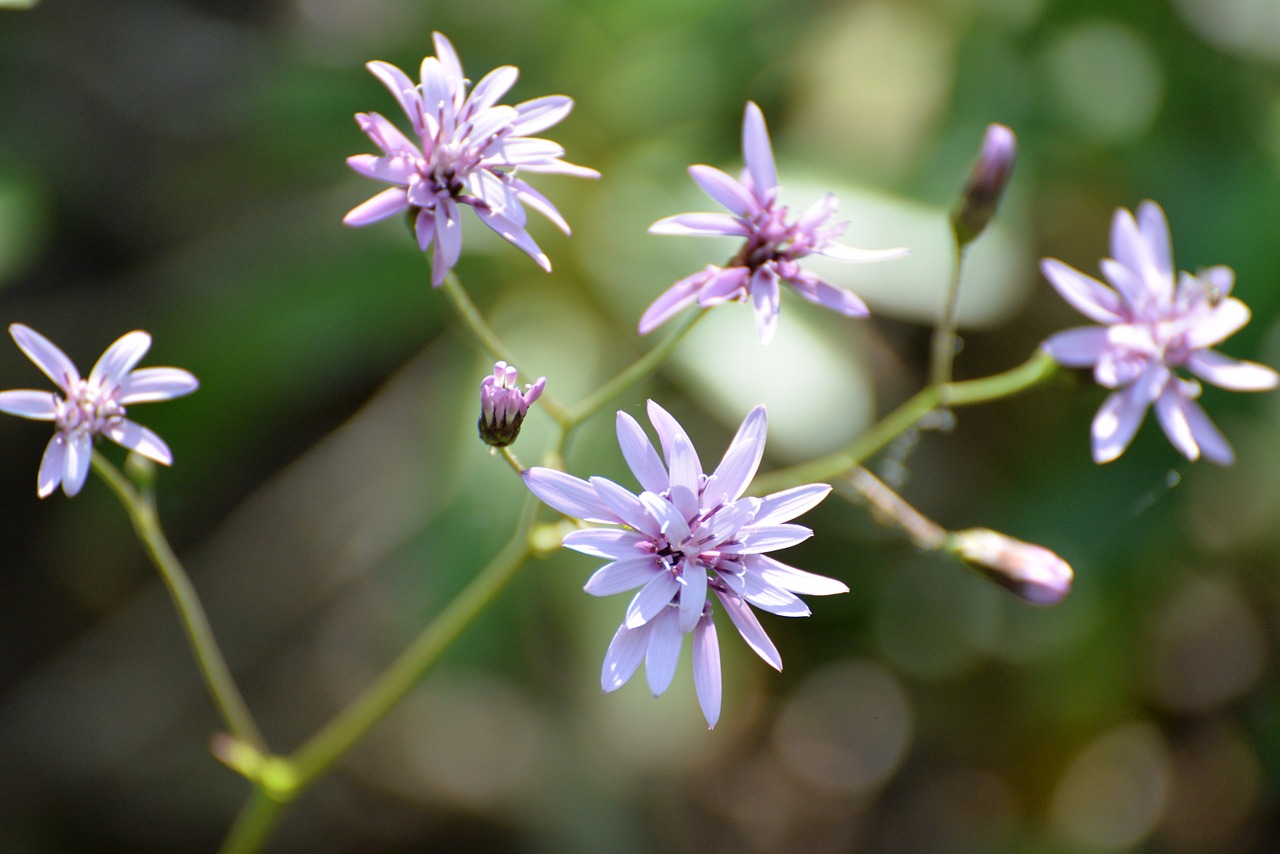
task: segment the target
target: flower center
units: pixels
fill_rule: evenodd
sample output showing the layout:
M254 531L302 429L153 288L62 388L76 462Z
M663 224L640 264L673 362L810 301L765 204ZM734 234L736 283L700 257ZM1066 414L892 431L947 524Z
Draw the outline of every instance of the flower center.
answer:
M55 423L59 432L95 435L100 433L110 424L123 419L126 410L115 399L114 394L103 394L102 389L90 385L87 380L80 379L73 388L73 392L67 400L58 399Z

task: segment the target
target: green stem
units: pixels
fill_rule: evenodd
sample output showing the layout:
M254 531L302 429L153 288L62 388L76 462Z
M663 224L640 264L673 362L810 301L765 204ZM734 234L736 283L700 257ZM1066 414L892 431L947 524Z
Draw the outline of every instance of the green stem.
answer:
M1012 369L990 377L926 387L891 412L843 449L812 461L774 471L757 477L751 487L752 494L767 494L805 483L829 481L858 465L916 424L945 401L948 406L964 406L996 400L1029 390L1052 376L1057 364L1045 351L1038 349L1027 362Z
M144 548L158 570L174 604L208 689L228 728L234 736L261 752L266 752L266 745L238 689L217 643L200 600L190 580L164 535L150 490L137 490L112 463L95 450L92 456L93 468L123 505Z
M512 538L489 563L418 636L366 691L296 751L291 758L295 790L301 790L320 776L357 742L405 696L461 633L509 583L530 554L528 534L537 505L529 495Z
M219 849L220 854L248 854L259 851L274 828L285 802L271 798L261 786L255 786L253 793L240 812Z
M515 358L512 352L490 327L455 274L451 271L446 277L441 287L459 318L472 333L485 351L492 359L505 361L527 370L527 366ZM565 407L552 396L544 392L539 399L539 406L546 412L563 428L567 424Z
M930 386L941 387L950 382L955 352L955 341L961 273L964 255L964 246L957 237L954 243L954 262L952 275L949 282L942 312L933 333L931 358ZM946 405L947 401L943 399L942 404Z
M648 375L670 355L708 310L703 308L688 315L668 337L595 392L571 408L562 423L566 430L578 425Z

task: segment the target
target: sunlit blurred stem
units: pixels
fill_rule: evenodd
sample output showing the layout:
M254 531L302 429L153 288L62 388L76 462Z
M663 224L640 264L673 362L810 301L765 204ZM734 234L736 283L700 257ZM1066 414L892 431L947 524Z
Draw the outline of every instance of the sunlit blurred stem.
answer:
M901 528L919 548L932 551L940 549L947 541L948 531L926 517L869 471L861 466L856 466L845 481L874 508L876 516Z
M965 406L997 400L1024 392L1048 380L1056 372L1057 364L1044 350L1038 349L1029 360L1015 368L989 377L926 387L883 418L845 448L815 460L757 476L750 487L751 494L762 495L808 483L833 481L885 447L896 438L914 426L945 402L947 406Z
M262 786L255 786L253 793L238 815L219 850L220 854L248 854L261 850L275 826L279 816L286 803L271 797Z
M536 375L525 364L515 357L487 323L456 275L450 271L441 287L459 317L491 358L515 365L527 374ZM540 408L551 416L563 429L567 424L565 407L551 396L544 392L539 399Z
M965 253L963 244L955 236L954 247L953 272L947 288L944 305L933 334L931 357L930 384L936 387L943 387L951 381L953 364L956 351L956 337L958 306L961 274ZM940 403L944 407L949 404L944 395Z
M308 786L324 773L405 697L442 654L511 581L530 555L529 534L537 504L530 494L525 501L513 536L488 564L414 640L366 691L295 752L290 758L296 792Z
M702 308L686 316L669 336L598 390L569 410L563 423L567 431L577 426L642 380L663 363L709 309Z
M524 470L522 465L512 451L507 446L493 449L500 454L513 469L517 475L521 474Z
M233 679L215 638L195 589L164 535L154 504L154 496L148 484L139 490L105 457L95 450L92 456L92 468L122 503L141 543L157 569L170 595L212 698L231 733L237 738L260 752L266 752L265 743Z

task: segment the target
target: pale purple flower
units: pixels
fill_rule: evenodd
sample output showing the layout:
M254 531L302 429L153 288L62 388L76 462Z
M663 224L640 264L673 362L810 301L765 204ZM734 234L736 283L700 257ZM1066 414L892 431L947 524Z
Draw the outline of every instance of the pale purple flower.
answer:
M697 696L708 725L714 727L721 710L721 678L718 643L711 607L717 599L744 640L765 661L780 671L782 660L749 606L792 618L811 613L795 594L826 595L848 592L844 583L791 567L764 554L806 540L813 531L789 521L817 505L831 490L826 484L806 484L761 498L743 496L762 459L766 430L766 409L759 405L748 414L717 468L706 475L689 437L671 415L650 400L647 412L656 430L663 454L661 459L636 420L624 412L617 413L617 433L622 453L642 489L638 495L607 479L595 476L586 481L554 469L532 467L522 475L529 489L546 504L571 517L618 527L577 529L564 537L564 546L609 561L590 578L584 588L591 595L604 596L639 589L609 647L602 670L602 688L608 693L624 685L644 661L650 690L656 698L671 684L685 634L692 633L693 673Z
M133 369L150 348L151 336L141 331L130 332L113 343L96 362L87 379L82 378L74 364L58 347L30 328L18 323L10 325L10 333L21 350L55 383L61 393L35 390L15 390L0 392L0 411L30 419L54 422L56 433L46 447L38 474L38 495L44 499L60 485L69 498L81 490L89 470L94 437L101 434L120 445L166 466L173 462L168 446L154 432L125 418L127 405L172 399L195 391L199 384L194 376L185 370L167 367Z
M1092 422L1093 457L1098 464L1111 461L1123 454L1153 403L1159 423L1175 448L1192 461L1203 455L1224 466L1234 461L1233 450L1196 401L1202 390L1198 382L1175 373L1179 367L1218 387L1240 391L1257 391L1275 388L1280 378L1273 369L1253 362L1235 360L1212 349L1247 324L1251 313L1245 304L1230 295L1235 273L1226 266L1214 266L1196 275L1178 272L1176 284L1167 221L1159 205L1146 200L1137 208L1137 219L1123 208L1117 210L1112 222L1111 247L1113 258L1101 261L1101 269L1111 287L1055 259L1044 259L1041 269L1055 289L1076 309L1101 325L1069 329L1051 336L1043 345L1059 363L1072 367L1092 366L1098 384L1117 390L1108 397Z
M548 218L567 235L570 229L555 206L518 176L522 173L555 173L584 177L600 177L597 171L560 160L565 150L554 142L529 136L563 121L573 107L573 100L561 95L541 97L511 106L496 103L515 84L519 70L509 65L492 70L470 92L456 52L444 35L433 33L436 55L422 60L418 85L396 66L377 60L366 66L390 90L409 119L417 141L411 140L379 113L357 113L357 123L383 153L379 155L367 154L348 157L347 164L359 173L394 185L350 211L343 220L346 225L362 226L402 212L409 212L421 251L432 249L432 285L439 286L460 257L461 226L459 205L469 205L486 225L550 271L550 261L527 233L525 204Z
M495 447L504 447L513 443L517 438L528 409L541 395L546 383L545 377L541 377L523 392L519 388L517 369L503 361L497 361L494 366L493 375L486 376L481 385L481 414L478 425L479 435L486 444Z
M742 149L746 167L738 180L708 165L691 165L688 173L709 196L731 213L688 213L661 219L649 228L651 234L742 237L745 242L737 254L723 267L713 265L674 284L646 310L639 324L639 332L645 335L691 304L711 306L731 300L753 300L758 333L762 344L769 343L776 328L780 299L780 283L790 284L802 298L849 316L866 316L869 312L863 300L801 269L799 260L814 253L844 261L867 262L898 258L907 254L907 249L871 250L856 249L836 242L848 223L832 220L837 204L834 194L827 194L797 218L790 218L790 209L778 203L779 186L773 152L762 112L754 102L747 103L742 132Z

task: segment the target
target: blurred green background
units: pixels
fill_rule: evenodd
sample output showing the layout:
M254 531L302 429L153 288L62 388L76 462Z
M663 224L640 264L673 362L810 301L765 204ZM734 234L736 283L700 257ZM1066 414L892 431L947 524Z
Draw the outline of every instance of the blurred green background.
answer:
M361 65L378 57L415 70L436 29L449 35L473 81L500 63L521 67L513 101L561 91L578 101L571 118L548 133L602 180L537 179L577 231L568 239L541 221L530 228L556 265L547 276L468 215L460 274L487 315L558 398L574 402L645 349L632 330L641 309L672 281L728 254L712 242L647 236L650 221L709 205L683 171L693 161L737 171L743 102L759 101L770 123L786 198L799 206L834 188L854 246L911 246L911 260L823 272L867 297L875 318L849 322L785 295L778 339L761 351L746 306L717 309L661 374L617 403L637 415L650 395L683 420L710 463L751 404L770 404L770 467L835 448L919 387L947 260L945 217L989 121L1008 123L1020 137L1020 162L996 228L976 245L965 282L958 376L980 376L1020 363L1052 331L1083 322L1040 278L1035 261L1046 254L1096 272L1113 209L1156 198L1169 214L1178 266L1231 265L1255 318L1223 351L1280 365L1280 8L1271 0L609 0L268 0L45 0L30 11L0 11L0 320L33 325L86 369L109 342L134 327L155 335L146 364L185 366L203 381L196 396L132 413L169 440L177 465L160 475L160 509L272 747L290 751L359 691L500 546L523 490L474 437L478 383L489 367L427 282L427 265L395 221L349 231L341 215L379 189L342 163L370 147L350 114L374 109L400 122L390 95ZM270 851L1261 852L1280 848L1280 560L1280 396L1205 392L1205 405L1239 453L1233 469L1186 463L1149 422L1122 460L1099 469L1088 458L1088 423L1105 394L1080 376L1053 387L961 414L956 429L894 446L873 466L943 526L986 526L1053 548L1076 567L1076 591L1058 608L1032 609L952 561L923 554L837 496L803 519L818 535L781 558L849 583L850 595L813 601L809 620L763 618L787 665L776 675L721 624L727 698L720 726L706 733L684 661L672 690L655 702L640 677L613 696L599 695L598 666L627 599L592 599L579 589L597 562L570 552L532 563L402 706L286 815ZM34 497L45 426L0 420L0 498L6 547L0 579L0 849L9 852L211 851L248 789L208 755L217 722L166 598L109 493L94 479L74 502ZM569 468L628 482L607 411L578 436ZM10 342L0 342L0 388L43 387L44 379ZM535 412L518 449L535 462L549 425Z

